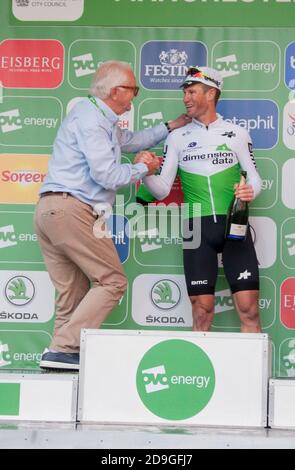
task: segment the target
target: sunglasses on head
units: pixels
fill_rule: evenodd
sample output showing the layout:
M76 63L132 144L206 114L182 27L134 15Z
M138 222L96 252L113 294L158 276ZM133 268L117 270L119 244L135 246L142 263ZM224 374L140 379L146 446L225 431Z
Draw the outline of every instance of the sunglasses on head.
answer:
M219 81L212 78L203 73L201 70L196 67L189 67L187 71L187 76L191 76L193 77L205 79L205 80L210 81L217 85L219 88L221 83Z

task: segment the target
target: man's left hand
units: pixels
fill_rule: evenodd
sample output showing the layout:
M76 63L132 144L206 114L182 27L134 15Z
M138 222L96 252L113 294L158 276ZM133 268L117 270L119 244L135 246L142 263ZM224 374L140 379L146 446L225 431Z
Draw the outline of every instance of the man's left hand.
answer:
M242 200L243 201L249 202L253 200L254 198L254 191L252 186L248 184L243 184L245 185L237 185L235 189L235 196Z

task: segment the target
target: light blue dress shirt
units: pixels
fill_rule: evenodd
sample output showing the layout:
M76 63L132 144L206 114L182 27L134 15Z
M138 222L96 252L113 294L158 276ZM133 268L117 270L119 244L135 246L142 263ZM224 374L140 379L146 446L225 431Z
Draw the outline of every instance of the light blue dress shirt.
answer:
M154 128L133 132L126 130L121 130L117 125L119 118L101 99L95 98L98 108L87 97L76 104L61 124L54 143L52 157L49 162L49 168L48 173L41 188L41 193L49 191L63 191L68 192L81 201L94 207L98 203L106 203L113 205L117 189L135 182L147 174L148 170L144 163L130 164L121 164L121 151L135 153L141 150L152 148L167 137L168 133L166 126L162 123Z

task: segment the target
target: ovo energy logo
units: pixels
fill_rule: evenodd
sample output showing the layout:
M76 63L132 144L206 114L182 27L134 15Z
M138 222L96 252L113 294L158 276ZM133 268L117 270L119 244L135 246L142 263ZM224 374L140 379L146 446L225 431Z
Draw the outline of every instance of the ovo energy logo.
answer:
M198 346L188 341L176 339L160 342L146 352L139 364L136 377L137 390L141 400L148 410L160 418L171 420L181 420L190 418L194 416L205 408L211 399L215 388L215 373L211 361L205 352Z
M107 40L97 40L77 39L69 46L69 63L68 72L69 82L72 87L76 89L84 90L89 88L89 82L91 75L93 75L97 67L102 63L108 60L122 60L128 62L131 67L135 69L136 52L134 44L127 40L115 40L111 41Z
M271 41L235 41L229 40L227 41L220 41L214 45L212 55L212 63L213 67L220 71L225 80L224 89L232 91L238 90L243 91L272 91L279 85L280 75L280 49L278 45Z

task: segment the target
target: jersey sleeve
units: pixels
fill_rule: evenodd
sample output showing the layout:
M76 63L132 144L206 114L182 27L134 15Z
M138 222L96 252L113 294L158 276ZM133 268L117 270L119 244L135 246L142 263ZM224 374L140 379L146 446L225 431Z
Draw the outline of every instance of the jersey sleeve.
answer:
M249 184L253 187L254 193L254 199L258 196L261 190L262 182L261 178L257 170L252 148L252 141L250 136L245 129L242 129L241 128L236 150L237 156L242 170L247 171L247 184Z
M170 134L166 140L164 145L163 160L161 166L159 175L153 175L144 177L143 180L145 186L156 199L161 200L168 196L173 184L177 173L178 167L178 158L176 142L175 142L173 134Z

